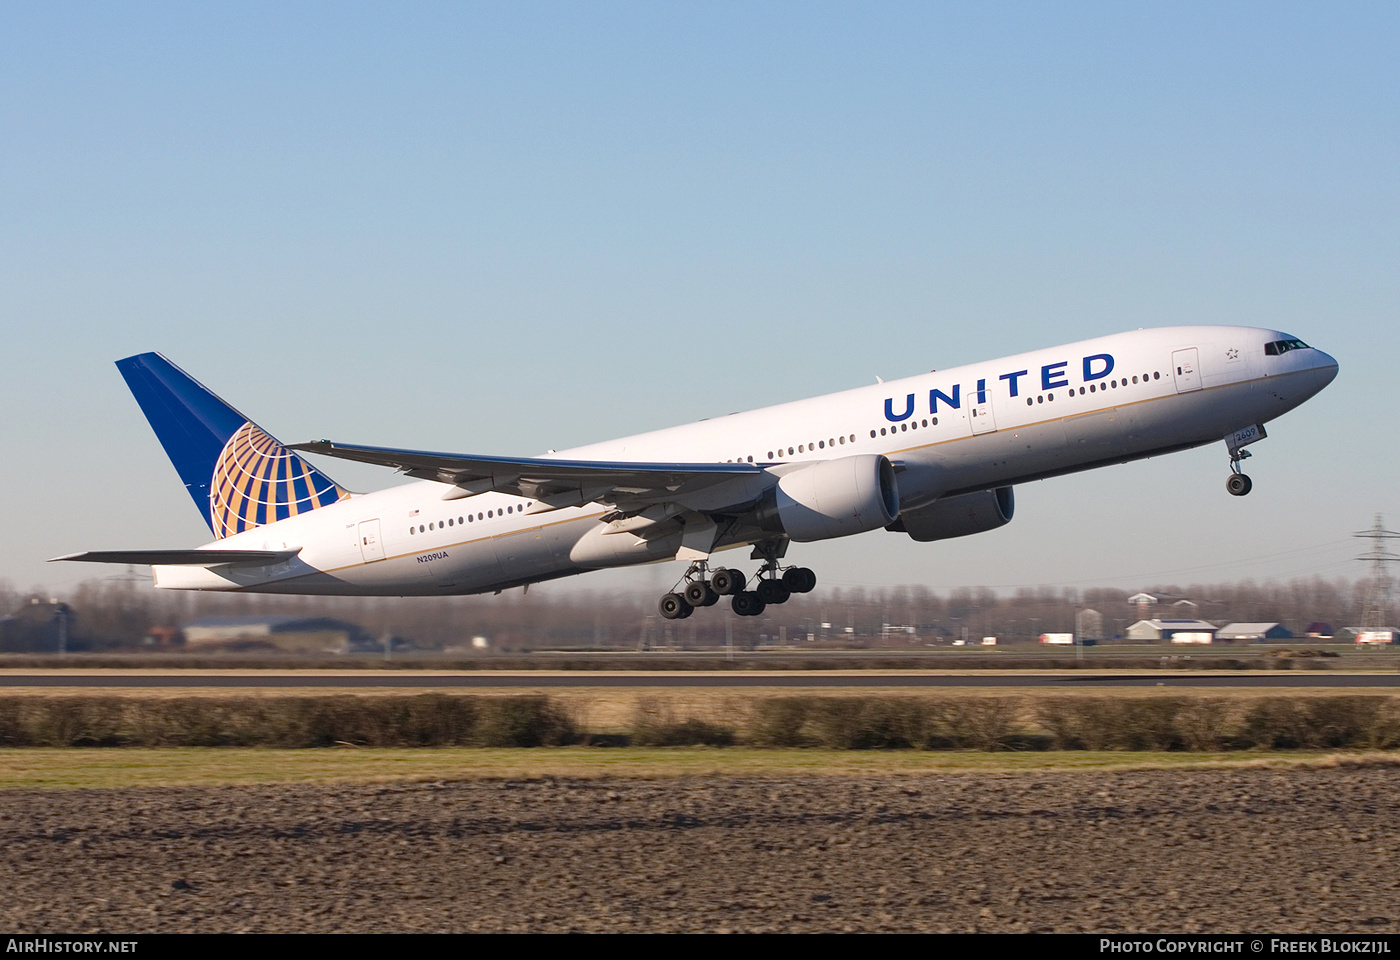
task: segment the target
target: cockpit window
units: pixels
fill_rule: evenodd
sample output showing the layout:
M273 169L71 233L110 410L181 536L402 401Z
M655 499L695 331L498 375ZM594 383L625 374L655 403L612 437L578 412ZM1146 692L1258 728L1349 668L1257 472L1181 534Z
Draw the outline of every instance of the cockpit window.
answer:
M1300 349L1309 349L1308 345L1297 339L1287 339L1266 343L1264 350L1266 355L1274 356L1281 355L1291 350Z

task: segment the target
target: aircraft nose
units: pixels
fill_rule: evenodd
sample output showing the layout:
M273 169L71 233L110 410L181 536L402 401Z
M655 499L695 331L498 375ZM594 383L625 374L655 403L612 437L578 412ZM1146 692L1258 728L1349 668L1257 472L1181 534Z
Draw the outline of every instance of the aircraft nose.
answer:
M1339 364L1333 357L1321 351L1317 351L1318 355L1318 362L1314 367L1318 391L1330 384L1336 377L1339 371Z

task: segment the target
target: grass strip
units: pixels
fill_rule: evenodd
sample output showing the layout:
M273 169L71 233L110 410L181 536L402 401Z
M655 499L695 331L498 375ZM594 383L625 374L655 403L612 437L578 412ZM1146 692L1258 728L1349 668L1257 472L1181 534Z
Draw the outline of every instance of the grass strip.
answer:
M46 748L0 749L0 789L105 789L165 786L409 781L533 777L632 777L849 775L854 776L943 773L990 774L1039 771L1128 770L1216 770L1229 768L1364 765L1400 766L1400 757L1371 753L1276 752L1184 753L1109 751L955 752L729 748L596 748L574 747L502 749L449 747L421 749L363 748L279 750L255 748L198 748L124 749Z

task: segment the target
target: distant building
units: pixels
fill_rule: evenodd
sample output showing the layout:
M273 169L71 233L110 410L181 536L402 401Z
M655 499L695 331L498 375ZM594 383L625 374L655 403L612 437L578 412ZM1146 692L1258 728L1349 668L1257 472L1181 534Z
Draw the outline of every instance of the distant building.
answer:
M1077 612L1075 623L1076 628L1075 633L1084 644L1093 644L1104 639L1102 614L1097 610L1086 608Z
M187 623L183 628L187 649L239 646L269 647L291 652L350 652L375 648L376 641L359 625L326 617L266 616L206 616Z
M169 649L184 647L186 640L184 634L178 627L168 626L153 626L147 632L142 641L142 646L146 648Z
M1192 642L1211 643L1218 628L1214 625L1205 621L1189 619L1153 619L1137 621L1125 630L1125 640L1152 643L1169 642Z
M1188 598L1178 598L1174 600L1142 592L1129 597L1127 602L1135 606L1140 621L1151 619L1160 612L1170 613L1170 618L1183 619L1194 618L1199 609L1199 605Z
M1227 624L1216 633L1216 639L1222 641L1263 642L1267 641L1293 639L1293 633L1278 623L1246 622Z
M70 630L75 618L72 608L58 600L33 597L17 609L12 617L7 618L3 630L0 634L0 649L6 652L34 652L47 653L68 652L71 648L69 642Z
M1128 598L1127 602L1136 606L1139 619L1144 620L1150 618L1158 601L1157 597L1143 592Z

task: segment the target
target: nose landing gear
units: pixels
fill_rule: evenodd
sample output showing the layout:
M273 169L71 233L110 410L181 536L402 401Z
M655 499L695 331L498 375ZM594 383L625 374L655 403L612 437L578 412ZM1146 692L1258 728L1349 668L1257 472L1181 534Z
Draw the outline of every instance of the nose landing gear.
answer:
M1233 449L1231 455L1231 474L1227 479L1227 490L1230 495L1240 497L1247 495L1252 490L1252 479L1240 471L1240 462L1252 455L1249 451L1241 449Z
M1227 492L1233 496L1245 496L1252 490L1252 480L1240 470L1240 464L1252 454L1243 447L1265 438L1267 434L1263 425L1257 424L1236 431L1226 436L1225 441L1229 452L1231 474L1227 479Z
M1227 479L1227 491L1234 496L1245 496L1252 490L1252 482L1251 478L1244 474L1239 472L1234 472Z

